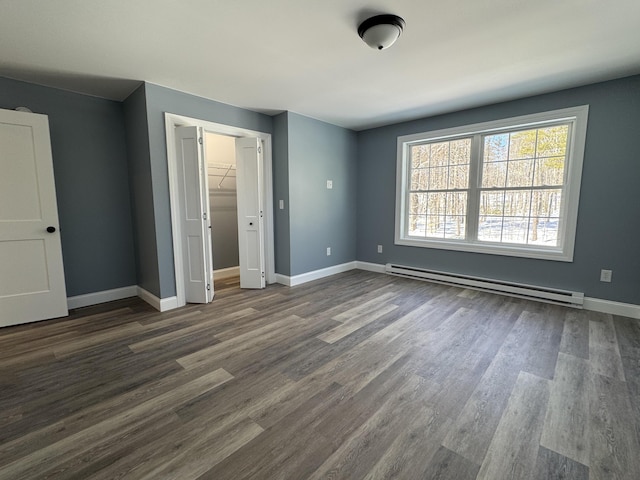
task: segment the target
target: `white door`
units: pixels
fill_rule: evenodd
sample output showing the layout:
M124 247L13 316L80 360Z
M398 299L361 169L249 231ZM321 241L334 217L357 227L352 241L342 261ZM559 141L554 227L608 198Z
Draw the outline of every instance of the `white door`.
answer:
M240 278L240 288L265 288L263 208L262 200L263 180L262 141L257 138L237 138L236 142L237 196Z
M179 203L181 221L182 241L183 274L185 289L185 300L189 303L209 303L213 297L213 270L211 256L211 241L209 231L210 226L206 167L204 162L203 139L201 127L176 127L176 149L178 169Z
M13 325L68 315L53 168L48 119L46 115L4 110L0 110L0 326Z

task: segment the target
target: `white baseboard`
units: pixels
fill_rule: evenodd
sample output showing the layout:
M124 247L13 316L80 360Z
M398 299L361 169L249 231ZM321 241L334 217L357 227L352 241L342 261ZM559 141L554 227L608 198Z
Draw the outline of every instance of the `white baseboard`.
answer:
M137 296L139 297L157 310L162 312L174 309L178 307L177 297L175 296L161 299L152 294L143 288L139 286L137 288Z
M276 274L276 282L291 287L336 274L345 272L356 268L356 261L341 264L293 276L287 276L279 274Z
M286 286L291 286L290 283L290 277L282 274L277 274L276 272L275 277L275 282Z
M74 309L137 296L161 312L167 311L178 307L176 296L161 299L139 286L130 286L76 296L67 298L68 309ZM385 273L385 265L358 261L354 261L290 277L276 273L276 282L288 286L294 286L336 274L345 272L353 269L357 269L379 273ZM585 297L583 307L587 310L640 319L640 305L624 303L589 297ZM225 274L239 267L233 267L216 271ZM226 276L237 275L233 273Z
M386 273L385 266L384 264L377 264L368 262L356 261L356 268L362 270L379 273Z
M232 277L239 276L240 273L239 266L234 266L236 267L231 267L222 269L214 270L213 273L214 277L214 281Z
M70 297L67 298L67 304L69 309L74 309L113 301L137 296L137 286L133 285L133 286L124 287L97 292Z
M624 316L636 319L640 319L640 305L631 304L612 301L594 298L585 297L583 307L588 310L615 315Z
M177 308L177 297L169 297L164 299L160 299L144 289L134 285L126 287L91 293L67 298L68 309L74 309L137 296L161 312Z

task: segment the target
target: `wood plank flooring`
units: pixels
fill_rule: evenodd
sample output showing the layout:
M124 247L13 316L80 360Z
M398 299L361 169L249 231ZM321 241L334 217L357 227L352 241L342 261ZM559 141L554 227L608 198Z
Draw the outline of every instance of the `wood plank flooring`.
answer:
M260 291L240 291L236 278L217 283L215 302L159 314L136 298L77 310L69 318L0 329L0 480L41 479L296 479L457 479L640 479L640 321L362 271L353 271L292 288L275 285Z

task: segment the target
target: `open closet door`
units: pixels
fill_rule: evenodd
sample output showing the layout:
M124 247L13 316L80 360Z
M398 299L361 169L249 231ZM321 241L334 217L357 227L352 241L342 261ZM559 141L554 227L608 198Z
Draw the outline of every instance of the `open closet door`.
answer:
M240 276L240 287L258 289L265 287L264 237L262 195L263 185L263 168L261 139L256 138L237 138L236 143L237 193L238 229Z
M187 303L209 303L213 298L213 270L211 256L211 242L209 232L210 225L208 199L207 176L204 157L202 129L198 127L176 127L176 150L179 190L180 215L182 235L182 244L183 274L185 289L185 299Z

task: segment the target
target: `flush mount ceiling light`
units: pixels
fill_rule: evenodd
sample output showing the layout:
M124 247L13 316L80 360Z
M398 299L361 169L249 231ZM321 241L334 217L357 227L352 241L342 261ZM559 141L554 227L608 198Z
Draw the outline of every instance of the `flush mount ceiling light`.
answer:
M395 42L402 32L406 22L399 16L389 14L385 14L372 17L362 22L358 28L358 33L365 43L374 49L381 50L388 48Z

